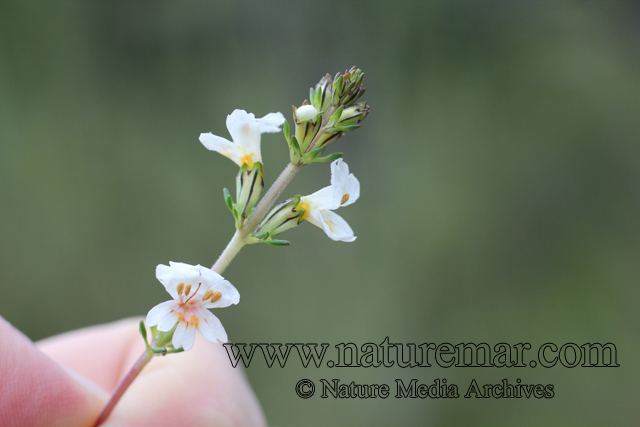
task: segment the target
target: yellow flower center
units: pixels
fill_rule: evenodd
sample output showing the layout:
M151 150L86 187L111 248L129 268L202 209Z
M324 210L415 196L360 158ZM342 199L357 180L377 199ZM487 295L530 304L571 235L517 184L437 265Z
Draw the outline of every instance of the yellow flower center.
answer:
M299 210L304 209L303 220L307 220L309 216L309 213L310 209L308 203L304 202L299 202L296 208L296 210Z
M193 315L191 315L189 320L189 324L198 327L199 325L199 319L197 316Z
M253 169L254 162L253 157L251 154L246 154L241 157L241 165L245 163L248 165L248 169L251 170Z

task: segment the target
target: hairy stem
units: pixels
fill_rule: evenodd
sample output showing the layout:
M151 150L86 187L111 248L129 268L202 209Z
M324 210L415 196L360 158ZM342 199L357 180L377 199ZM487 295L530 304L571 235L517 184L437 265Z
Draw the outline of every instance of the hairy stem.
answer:
M103 409L93 427L99 427L110 415L116 404L117 404L128 388L142 370L149 362L153 357L153 353L146 349L130 370L117 386L106 405Z
M241 236L240 230L236 230L234 235L223 252L215 263L212 268L213 271L219 274L223 274L222 273L245 244L244 240Z

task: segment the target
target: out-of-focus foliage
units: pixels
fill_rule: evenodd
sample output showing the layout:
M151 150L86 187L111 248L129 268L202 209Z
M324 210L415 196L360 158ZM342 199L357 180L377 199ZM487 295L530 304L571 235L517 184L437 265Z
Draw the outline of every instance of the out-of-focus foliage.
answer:
M618 346L620 368L525 368L305 369L295 362L283 369L258 362L246 371L272 425L443 425L505 426L638 424L637 389L640 371L632 356L639 353L640 199L640 39L638 6L631 2L195 2L103 2L2 1L0 12L0 314L34 339L92 324L141 315L166 296L154 277L154 266L171 260L211 266L233 233L233 222L222 199L222 186L233 188L237 166L198 143L200 132L226 135L225 116L237 107L261 115L279 110L290 118L290 105L299 105L320 77L356 65L363 69L371 113L361 129L332 144L329 151L341 151L363 187L359 202L341 212L359 238L352 244L334 242L308 223L282 236L293 243L284 249L258 245L246 248L224 274L241 292L243 302L219 315L234 342L377 342L458 342L558 343L613 342ZM396 377L431 384L435 378L446 378L463 392L471 380L496 384L504 379L555 385L554 399L345 399L297 398L293 386L301 378L395 384ZM288 161L288 147L281 135L263 136L266 185L270 184ZM329 184L328 164L306 166L283 195L308 194Z

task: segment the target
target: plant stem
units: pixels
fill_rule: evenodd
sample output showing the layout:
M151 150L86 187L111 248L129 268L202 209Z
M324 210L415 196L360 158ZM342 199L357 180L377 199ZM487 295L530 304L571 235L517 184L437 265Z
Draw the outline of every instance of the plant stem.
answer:
M108 402L100 414L93 427L97 427L103 423L109 416L114 408L128 388L142 370L149 362L153 357L153 353L147 350L146 349L127 374L120 382L112 394Z
M215 263L212 269L216 273L221 274L226 268L235 256L241 249L245 245L244 240L241 236L240 230L236 230L234 235L223 252Z
M262 219L291 180L299 170L302 165L289 163L282 172L258 204L251 215L242 226L234 235L211 269L221 275L246 243L246 239ZM93 427L97 427L107 419L115 406L128 388L144 367L152 358L154 354L146 350L118 385ZM331 107L324 116L322 126L326 125L331 115L337 108ZM320 132L308 147L307 152L314 148L321 135Z

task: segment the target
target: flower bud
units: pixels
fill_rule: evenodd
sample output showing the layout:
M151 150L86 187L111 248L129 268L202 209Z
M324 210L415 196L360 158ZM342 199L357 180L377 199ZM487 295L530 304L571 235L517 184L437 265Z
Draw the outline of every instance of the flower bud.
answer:
M264 184L264 176L261 163L255 162L251 170L246 163L241 168L236 178L236 203L235 207L238 215L237 218L237 227L241 226L245 218L249 217L253 208L259 200Z
M359 123L364 120L368 114L370 107L364 102L351 105L343 109L341 116L337 122L336 127L342 128L343 131L347 131L355 129L353 126L359 126Z
M315 87L310 89L310 100L312 105L319 111L324 112L328 110L332 106L333 86L333 82L331 77L328 73L327 75L323 77Z
M306 164L316 162L332 161L339 157L339 153L330 156L322 157L323 148L327 144L340 137L345 132L357 129L369 112L369 107L366 102L355 103L365 92L363 85L364 73L359 69L353 67L343 73L337 73L334 79L327 73L310 92L309 101L305 101L301 107L294 108L295 132L295 137L286 136L290 151L291 164Z
M310 121L314 123L317 122L317 117L319 112L314 106L310 105L303 105L294 112L297 116L297 120L301 122L306 122Z
M332 103L334 107L346 106L354 103L364 94L365 90L362 83L365 74L354 66L343 74L338 73L333 81L333 86Z
M293 107L293 116L295 124L295 137L299 146L301 153L305 152L317 134L321 125L321 117L317 109L313 106L308 104L306 100L300 108Z
M322 147L332 141L340 137L342 133L354 130L360 127L360 123L368 115L370 107L364 102L340 108L331 116L326 126L321 131L323 134L318 140L316 147Z

